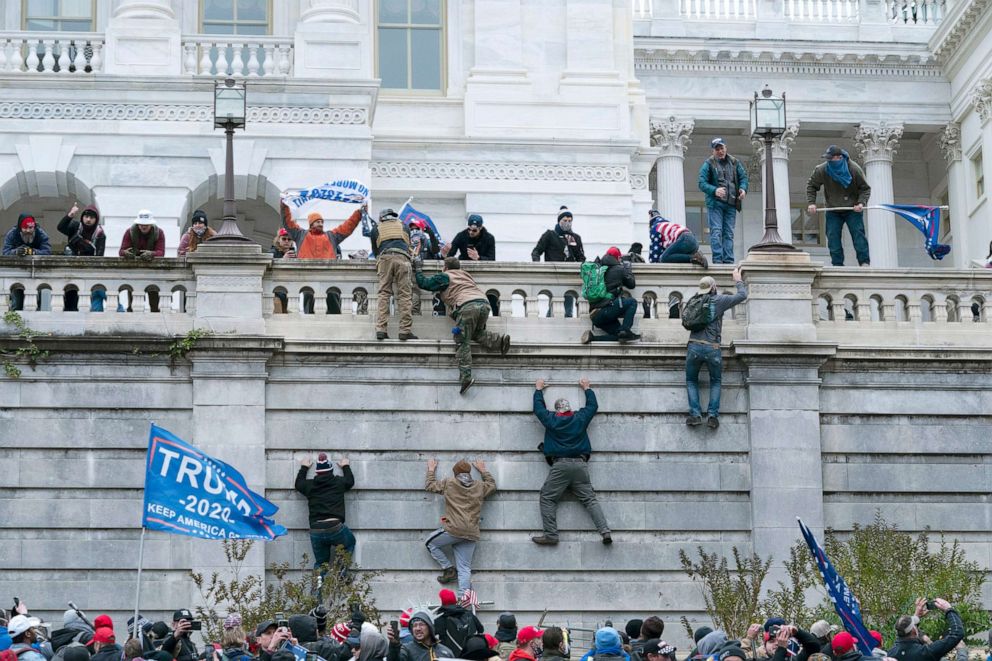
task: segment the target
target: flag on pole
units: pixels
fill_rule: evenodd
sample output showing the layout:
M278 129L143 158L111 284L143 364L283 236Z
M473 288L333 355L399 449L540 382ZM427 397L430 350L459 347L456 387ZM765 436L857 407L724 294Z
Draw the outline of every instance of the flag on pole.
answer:
M282 197L282 201L295 210L315 200L321 200L329 202L336 202L360 204L366 202L369 195L369 189L363 184L356 180L340 179L310 188L294 189L285 192Z
M271 517L279 510L277 506L248 488L242 475L231 466L202 452L163 428L152 425L150 430L146 470L142 524L145 528L207 539L256 539L271 540L287 533L286 528L275 523Z
M816 562L829 597L834 605L835 611L840 618L846 630L854 637L859 649L863 655L870 657L875 646L876 642L862 621L859 602L850 590L844 580L836 571L812 533L801 520L797 518L803 536Z
M924 246L927 253L933 260L940 260L949 253L952 248L948 245L938 243L941 207L908 205L880 204L879 207L890 211L909 221L925 235Z
M409 199L400 210L398 214L399 218L405 225L409 225L412 220L417 219L424 221L437 238L441 245L444 245L441 235L432 219L425 213L419 211L412 207Z

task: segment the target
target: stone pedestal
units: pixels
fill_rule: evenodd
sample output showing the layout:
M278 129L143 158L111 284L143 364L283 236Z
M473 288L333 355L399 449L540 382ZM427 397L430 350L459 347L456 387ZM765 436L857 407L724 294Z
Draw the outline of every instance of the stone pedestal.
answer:
M107 25L104 72L110 74L141 76L177 76L181 74L182 55L181 44L181 29L169 0L121 0Z
M194 326L218 333L236 331L241 334L263 334L265 330L262 307L262 278L271 256L262 254L261 247L256 244L219 244L207 242L187 257L192 266L196 280L197 301Z
M821 266L811 263L809 253L797 252L784 253L750 252L742 268L748 286L746 339L750 341L781 342L811 342L816 340L816 329L813 323L812 310L812 283Z
M368 80L374 77L374 59L369 27L369 8L360 8L357 0L301 0L300 19L295 32L295 77L343 80Z
M663 217L683 225L686 223L685 206L684 159L695 123L690 119L677 119L673 116L665 120L651 120L651 134L652 144L660 150L657 165L656 195L657 195L656 207Z
M883 121L876 124L863 123L859 126L855 136L855 142L862 155L867 182L871 188L870 206L894 203L892 164L893 158L903 133L903 124L890 124ZM897 219L891 212L880 209L868 209L865 213L865 225L870 247L871 265L877 268L894 268L898 266L898 250L895 224Z

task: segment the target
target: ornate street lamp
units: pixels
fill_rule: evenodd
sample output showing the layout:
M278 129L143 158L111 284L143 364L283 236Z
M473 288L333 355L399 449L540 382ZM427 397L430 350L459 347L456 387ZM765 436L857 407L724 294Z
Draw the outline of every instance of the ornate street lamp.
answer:
M764 234L760 242L751 247L749 251L782 252L797 250L794 246L783 241L777 230L778 224L774 185L774 175L772 149L774 139L786 131L786 102L784 93L780 97L774 97L771 89L766 86L759 95L756 91L750 109L752 138L763 139L765 147L765 171L763 184L765 188Z
M237 224L234 194L234 176L233 135L236 128L244 129L246 122L246 83L229 78L215 83L214 106L214 128L224 128L226 137L225 193L222 225L215 236L207 241L230 242L252 242L242 234Z

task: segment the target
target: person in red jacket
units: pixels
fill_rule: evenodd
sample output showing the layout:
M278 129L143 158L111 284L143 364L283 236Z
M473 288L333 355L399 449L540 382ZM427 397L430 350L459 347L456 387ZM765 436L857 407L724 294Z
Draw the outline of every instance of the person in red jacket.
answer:
M140 259L148 261L156 257L163 257L165 252L165 241L164 232L157 227L155 217L147 210L140 210L133 224L123 235L119 256L130 259Z

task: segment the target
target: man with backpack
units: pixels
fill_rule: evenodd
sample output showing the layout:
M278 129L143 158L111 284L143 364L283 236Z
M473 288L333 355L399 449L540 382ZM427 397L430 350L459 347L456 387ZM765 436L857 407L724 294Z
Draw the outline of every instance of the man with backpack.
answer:
M443 589L438 592L441 604L434 622L435 632L439 641L454 652L457 658L463 658L462 653L469 638L475 635L484 633L484 627L478 618L469 610L459 605L455 593L448 589Z
M721 340L723 313L747 299L747 291L741 276L740 266L732 272L737 291L734 295L718 294L715 280L707 275L700 280L699 292L686 303L682 313L682 325L691 332L687 347L686 368L686 381L690 415L686 419L687 426L697 426L703 423L699 399L698 375L702 366L706 365L709 374L710 386L707 427L716 430L719 426L719 413L722 369Z
M583 282L582 295L590 303L590 318L594 327L604 331L605 335L596 335L591 331L585 331L580 340L584 344L595 341L615 341L626 342L639 340L640 336L632 331L633 322L637 309L637 302L631 297L622 298L622 289L636 286L630 262L621 262L621 251L616 247L610 247L602 258L594 262L584 263L580 268Z

